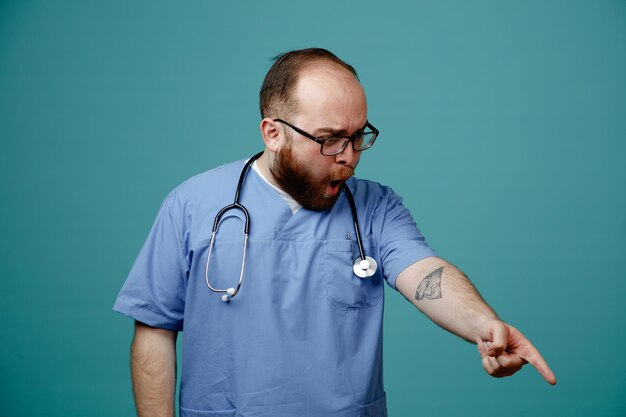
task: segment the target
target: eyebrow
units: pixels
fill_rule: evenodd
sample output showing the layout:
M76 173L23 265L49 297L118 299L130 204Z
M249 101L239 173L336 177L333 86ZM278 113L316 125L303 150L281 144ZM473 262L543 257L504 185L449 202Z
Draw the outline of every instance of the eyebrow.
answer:
M321 133L328 133L336 135L339 135L346 134L347 131L344 129L336 129L329 127L323 127L315 130ZM364 131L367 126L367 120L364 125L359 129L353 133L353 134Z
M323 127L316 130L320 132L320 133L324 133L339 134L345 133L347 131L344 129L336 129L329 127Z

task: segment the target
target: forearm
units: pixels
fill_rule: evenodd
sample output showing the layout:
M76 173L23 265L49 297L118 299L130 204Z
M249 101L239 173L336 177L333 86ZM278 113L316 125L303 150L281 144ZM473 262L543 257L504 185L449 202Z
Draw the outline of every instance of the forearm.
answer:
M480 326L487 320L497 318L496 314L491 307L487 304L467 277L458 269L443 259L436 257L430 257L417 262L406 269L397 277L396 284L398 290L421 311L437 324L447 330L473 343L476 342Z
M131 369L133 389L138 417L175 417L174 402L176 379L176 342L177 332L149 327L136 321L135 334L131 349Z

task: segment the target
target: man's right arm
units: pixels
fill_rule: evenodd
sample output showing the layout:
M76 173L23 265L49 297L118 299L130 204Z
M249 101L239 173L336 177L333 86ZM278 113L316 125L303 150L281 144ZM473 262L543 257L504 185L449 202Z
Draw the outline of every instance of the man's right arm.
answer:
M174 401L176 382L176 340L178 332L170 330L155 328L136 321L134 337L131 348L131 369L133 389L138 417L175 417Z

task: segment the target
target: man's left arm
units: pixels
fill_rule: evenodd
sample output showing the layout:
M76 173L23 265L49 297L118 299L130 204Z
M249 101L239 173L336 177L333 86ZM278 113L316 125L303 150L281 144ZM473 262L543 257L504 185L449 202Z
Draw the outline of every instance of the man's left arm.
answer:
M477 345L485 370L494 377L510 376L519 370L526 363L532 364L548 383L556 384L555 376L539 352L521 332L499 319L494 311L481 296L465 274L443 259L432 256L423 259L408 267L398 275L396 282L397 289L422 312L441 327Z

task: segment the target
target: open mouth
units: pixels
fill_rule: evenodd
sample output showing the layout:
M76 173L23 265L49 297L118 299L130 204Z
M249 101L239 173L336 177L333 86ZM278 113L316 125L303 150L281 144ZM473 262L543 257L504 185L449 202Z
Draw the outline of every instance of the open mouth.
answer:
M342 184L347 180L343 179L335 179L337 180L328 181L328 187L326 191L326 195L329 197L333 197L337 195L341 190L341 188Z
M337 195L340 191L341 186L345 180L341 179L335 179L337 180L332 180L328 182L328 190L327 192L328 196L333 196Z
M330 181L331 188L336 188L340 186L343 181L344 180L339 179Z

